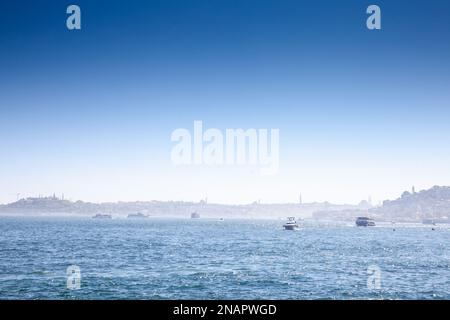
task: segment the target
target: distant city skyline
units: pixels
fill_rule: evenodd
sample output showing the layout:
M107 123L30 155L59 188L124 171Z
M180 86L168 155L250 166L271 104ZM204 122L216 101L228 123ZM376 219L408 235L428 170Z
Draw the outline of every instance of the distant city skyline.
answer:
M297 203L301 192L303 202L357 203L371 196L374 202L396 198L414 185L418 191L436 185L450 185L450 151L447 147L450 136L450 41L449 1L368 1L352 0L341 2L326 0L311 1L275 0L249 1L171 0L139 1L75 1L82 11L82 30L67 30L67 2L37 1L0 2L0 149L0 204L16 201L18 192L22 197L58 193L72 199L95 202L148 200L198 201L207 197L210 203L241 204L261 200L266 203ZM178 128L190 128L197 119L207 127L224 131L231 128L279 129L279 167L276 176L263 176L252 166L213 166L203 165L175 166L171 160L171 133ZM366 7L376 3L382 10L382 30L368 30L366 26Z
M81 201L85 202L104 203L129 202L138 201L146 202L151 201L172 202L181 202L204 203L210 203L208 197L196 199L188 200L171 199L167 200L153 199L141 199L124 201L119 199L104 201L90 201L82 199L75 199L70 197L66 197L64 193L56 194L58 193L47 194L27 195L23 195L20 193L15 194L16 199L7 203L0 203L0 204L8 204L26 199L37 199L52 198L58 200L67 200L72 202ZM227 203L213 202L213 204L238 205L257 203L266 204L293 204L306 205L314 203L324 203L328 202L333 204L342 205L348 204L349 205L357 205L366 202L373 206L381 205L384 200L394 200L401 197L406 192L413 194L425 190L431 189L431 187L417 191L414 185L410 190L403 190L396 198L379 200L375 204L371 195L369 195L366 199L362 199L355 203L336 203L326 200L304 201L301 192L299 195L297 201L277 202L266 202L262 199L257 199L251 202L233 203Z

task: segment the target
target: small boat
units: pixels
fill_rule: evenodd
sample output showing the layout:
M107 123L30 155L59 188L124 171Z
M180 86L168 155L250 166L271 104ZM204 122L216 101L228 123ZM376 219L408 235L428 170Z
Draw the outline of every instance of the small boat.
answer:
M355 222L356 226L360 227L364 227L375 226L375 223L373 219L366 217L357 217L356 221Z
M288 217L288 221L283 225L283 228L286 230L295 230L299 229L299 225L297 223L295 219L295 217Z
M191 217L192 219L196 219L200 218L200 216L197 212L193 212L192 214L191 212Z
M148 215L143 214L139 212L137 213L130 214L126 217L129 218L148 218Z
M436 225L436 223L435 219L427 218L423 219L422 222L423 224L432 225Z
M94 219L112 219L112 216L108 214L97 214L92 217Z

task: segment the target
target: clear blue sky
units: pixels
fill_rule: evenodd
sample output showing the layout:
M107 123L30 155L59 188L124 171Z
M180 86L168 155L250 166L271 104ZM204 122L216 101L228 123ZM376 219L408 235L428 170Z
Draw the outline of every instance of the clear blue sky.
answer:
M301 191L305 201L357 202L371 194L376 201L395 197L414 184L418 190L435 184L450 185L450 124L450 1L356 1L217 0L103 1L17 1L0 3L0 203L14 201L16 192L26 196L64 192L68 198L95 201L170 199L196 201L207 195L211 202L244 203L260 199L266 202L295 202ZM174 167L170 160L170 133L177 128L192 128L193 120L202 120L205 127L226 128L280 128L280 170L277 176L265 177L245 168ZM382 11L382 31L370 31L365 27L366 9L369 4L378 4ZM66 6L77 3L82 9L82 31L66 30Z

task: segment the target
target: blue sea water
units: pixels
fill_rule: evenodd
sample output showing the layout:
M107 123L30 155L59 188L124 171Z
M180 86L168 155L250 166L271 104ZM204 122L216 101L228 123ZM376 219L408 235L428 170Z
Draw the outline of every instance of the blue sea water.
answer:
M285 231L281 229L282 221L254 220L160 219L124 219L102 220L74 218L22 218L2 217L0 221L0 299L450 299L450 228L439 227L433 232L430 227L412 227L396 225L394 232L392 226L365 228L307 223L298 231ZM70 265L79 266L81 271L81 286L79 290L68 290L66 272ZM380 269L380 289L368 286L368 268L372 264Z

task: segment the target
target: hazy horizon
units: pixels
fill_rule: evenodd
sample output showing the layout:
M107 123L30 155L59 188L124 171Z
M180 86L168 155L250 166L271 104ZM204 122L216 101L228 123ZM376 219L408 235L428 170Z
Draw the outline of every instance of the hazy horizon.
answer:
M365 200L374 206L382 205L383 200L394 200L400 198L403 192L412 192L413 187L415 192L418 192L430 189L437 185L434 185L424 189L419 189L414 186L408 190L402 190L396 197L382 200L376 202L370 197L361 200L355 203L345 202L332 202L326 199L317 201L316 200L312 201L305 200L302 195L301 204L300 201L300 196L296 200L285 202L268 202L263 199L259 199L249 202L237 202L233 203L227 202L216 202L212 201L208 198L192 199L167 199L163 200L159 199L145 199L123 200L119 199L104 201L91 201L83 199L76 199L63 193L42 194L32 195L16 195L16 199L9 202L0 203L0 205L5 205L29 198L50 198L54 197L59 200L67 200L73 202L79 201L95 203L99 204L106 203L135 202L150 202L154 201L161 202L175 202L198 203L205 201L209 204L220 205L240 206L241 205L250 205L256 202L269 205L274 204L290 204L295 205L302 204L305 205L317 203L329 203L335 205L358 205Z

